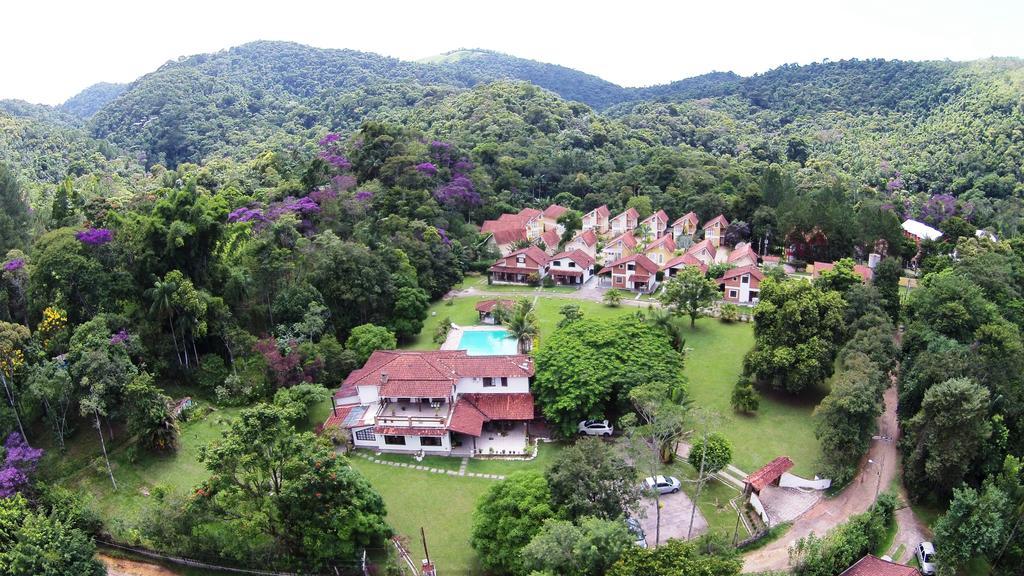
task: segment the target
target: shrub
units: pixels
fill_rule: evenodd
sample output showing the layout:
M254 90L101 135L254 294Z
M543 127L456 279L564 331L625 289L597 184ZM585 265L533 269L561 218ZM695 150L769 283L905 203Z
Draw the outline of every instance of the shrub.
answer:
M720 310L720 321L727 323L731 323L737 321L740 316L740 308L738 305L731 303L722 303Z
M199 386L206 390L214 390L219 386L223 384L230 371L221 357L216 354L207 354L202 356L199 368L197 372L196 379Z
M618 307L623 299L623 294L619 289L612 288L605 293L603 297L605 304L611 307Z
M748 414L756 412L759 408L759 395L749 380L741 377L735 384L730 400L733 410L739 413Z
M432 339L435 344L442 344L447 338L452 326L452 322L450 317L445 317L439 324L434 333Z

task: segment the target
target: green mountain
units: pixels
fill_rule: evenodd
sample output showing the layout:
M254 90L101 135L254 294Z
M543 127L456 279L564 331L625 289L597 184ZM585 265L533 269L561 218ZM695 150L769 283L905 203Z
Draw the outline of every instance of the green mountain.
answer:
M89 119L99 110L115 99L127 89L129 85L102 82L92 85L64 102L59 108L65 112L83 120Z

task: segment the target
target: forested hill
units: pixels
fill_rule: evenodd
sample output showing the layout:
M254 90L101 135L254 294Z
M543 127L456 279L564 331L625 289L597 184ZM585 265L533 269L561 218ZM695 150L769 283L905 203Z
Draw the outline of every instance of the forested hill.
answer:
M87 88L66 101L60 106L61 110L83 120L87 120L103 107L115 99L128 88L128 84L120 84L101 82Z

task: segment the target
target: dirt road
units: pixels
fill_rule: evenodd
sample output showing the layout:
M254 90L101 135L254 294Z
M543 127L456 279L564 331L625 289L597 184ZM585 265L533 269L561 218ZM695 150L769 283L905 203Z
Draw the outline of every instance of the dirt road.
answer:
M757 572L773 570L785 570L788 566L788 548L799 539L813 533L822 537L832 528L846 521L849 517L866 511L875 500L878 493L884 492L896 475L900 464L899 454L896 447L898 431L896 415L897 392L894 386L884 392L885 409L879 419L879 434L883 439L873 440L867 456L862 462L858 475L839 495L820 501L794 522L792 527L779 539L745 556L743 572Z
M126 559L116 558L101 553L96 556L106 567L108 576L179 576L179 573L158 565Z

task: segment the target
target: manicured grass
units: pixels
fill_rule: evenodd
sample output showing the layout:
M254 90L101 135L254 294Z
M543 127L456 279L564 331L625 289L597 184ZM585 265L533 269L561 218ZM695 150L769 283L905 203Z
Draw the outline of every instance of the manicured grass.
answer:
M731 392L736 381L741 374L743 357L753 344L753 325L745 323L726 324L710 317L697 320L696 328L690 329L688 318L682 321L686 345L690 350L686 356L684 372L688 379L688 390L695 406L709 408L721 417L716 430L731 442L733 449L733 465L750 474L777 456L789 456L795 463L794 474L812 477L821 454L820 446L814 435L813 409L824 395L824 391L815 391L797 399L781 394L762 394L759 411L750 416L735 414L730 405Z
M382 495L387 507L389 523L399 535L408 538L408 547L415 560L423 559L423 549L420 528L424 528L427 536L431 557L435 562L440 573L456 576L476 575L482 573L475 553L469 543L472 525L472 515L478 501L488 488L494 485L495 480L444 475L377 464L356 457L351 459L352 466L361 472Z
M436 302L430 307L424 327L416 338L404 345L405 348L416 350L436 350L440 345L433 343L433 335L444 318L450 318L453 323L461 325L478 325L479 315L474 308L477 302L494 298L485 296L474 296ZM636 307L609 307L599 303L541 295L537 298L536 313L540 332L538 343L554 331L562 317L559 312L562 306L570 304L578 304L586 318L607 318L621 316L635 313ZM523 294L531 300L537 295Z
M541 441L538 445L538 456L532 460L525 461L519 460L472 459L468 461L467 472L506 475L519 471L532 470L543 473L567 444L556 442L546 443Z

